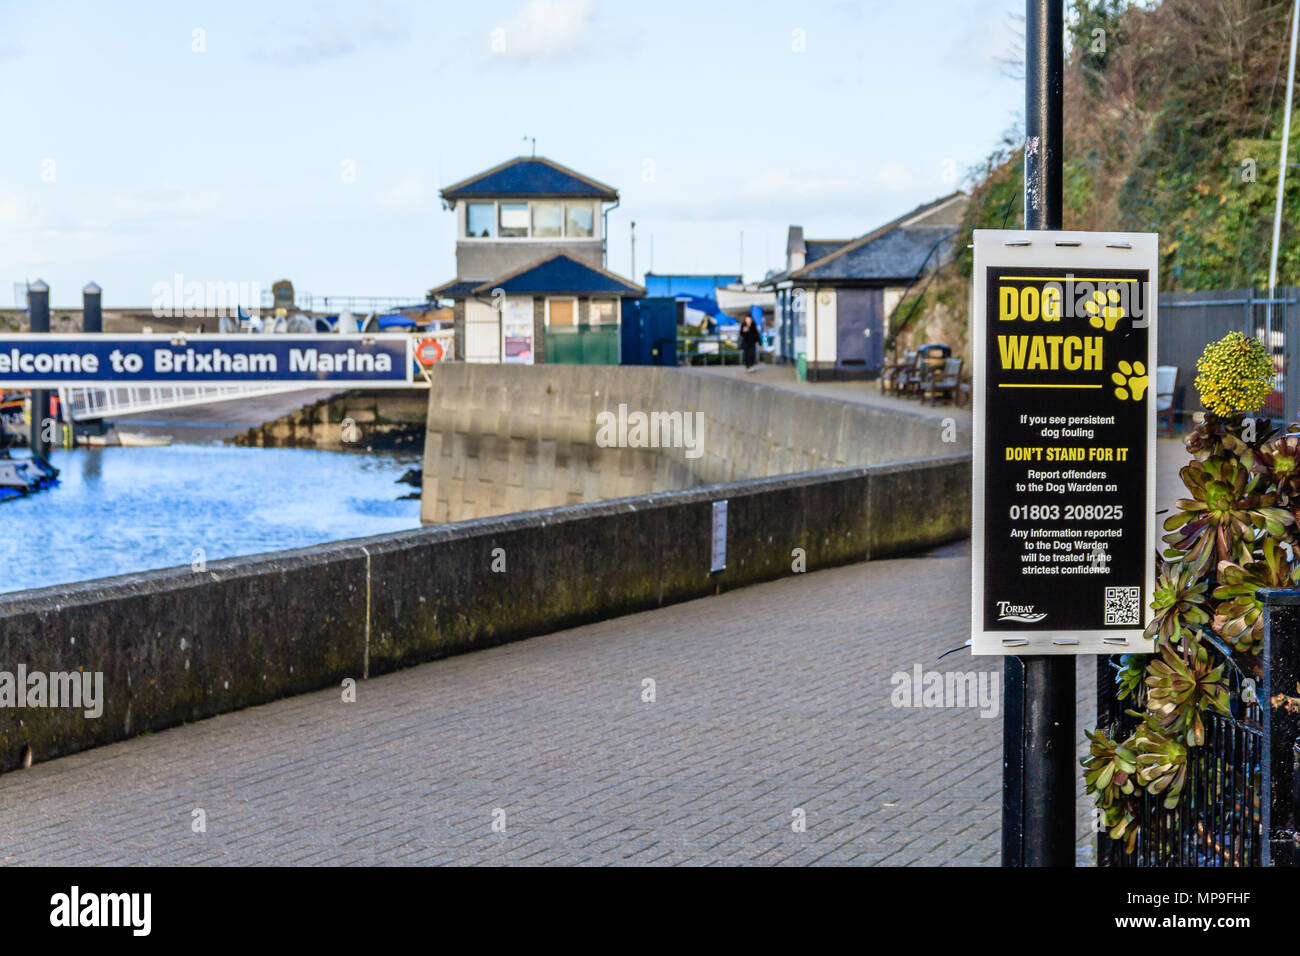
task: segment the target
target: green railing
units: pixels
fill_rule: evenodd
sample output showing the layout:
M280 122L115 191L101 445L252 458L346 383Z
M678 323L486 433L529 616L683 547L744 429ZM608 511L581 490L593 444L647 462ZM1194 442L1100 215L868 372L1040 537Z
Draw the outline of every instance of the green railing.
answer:
M583 325L562 331L549 329L544 334L545 358L546 363L589 365L619 365L619 330L617 325Z

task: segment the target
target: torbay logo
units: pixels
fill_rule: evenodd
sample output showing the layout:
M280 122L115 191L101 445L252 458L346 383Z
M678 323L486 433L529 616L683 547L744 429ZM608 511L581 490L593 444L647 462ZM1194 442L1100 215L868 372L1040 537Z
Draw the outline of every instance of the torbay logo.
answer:
M1034 605L1017 605L1004 601L998 601L999 616L998 621L1012 621L1026 623L1037 623L1047 616L1045 612L1034 613Z

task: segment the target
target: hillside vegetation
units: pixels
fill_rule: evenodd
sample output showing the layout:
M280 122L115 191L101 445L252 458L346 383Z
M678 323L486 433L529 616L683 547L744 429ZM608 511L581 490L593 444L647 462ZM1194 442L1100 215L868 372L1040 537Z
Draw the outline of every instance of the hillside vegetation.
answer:
M1150 4L1121 0L1075 0L1070 5L1065 97L1063 228L1160 233L1162 290L1194 290L1266 286L1285 94L1290 3L1273 0L1163 0ZM1022 129L1012 129L970 177L971 201L964 226L968 229L1022 227ZM900 343L948 340L964 351L972 257L966 248L928 286L914 313L909 301L893 317L895 328L910 312L914 317L899 337ZM1300 284L1300 168L1287 171L1278 285ZM1288 163L1300 163L1300 125L1293 124Z

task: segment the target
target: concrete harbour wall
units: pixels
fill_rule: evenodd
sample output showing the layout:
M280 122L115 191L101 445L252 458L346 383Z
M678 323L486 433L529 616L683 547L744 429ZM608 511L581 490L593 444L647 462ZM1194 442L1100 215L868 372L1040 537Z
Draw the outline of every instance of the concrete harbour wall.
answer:
M16 768L25 744L39 761L290 695L372 676L428 660L793 574L795 548L803 549L808 570L893 554L966 536L969 532L970 456L961 454L900 463L834 469L489 518L266 555L212 562L204 570L170 569L0 597L0 671L103 673L102 717L90 719L78 708L0 706L0 771ZM726 569L710 573L713 502L727 500Z
M425 445L423 521L437 523L746 479L949 454L970 448L969 427L944 426L942 419L757 385L741 379L677 368L554 365L518 366L455 363L435 369L430 390ZM688 456L682 448L599 447L599 415L617 416L622 405L627 413L699 415L699 457Z

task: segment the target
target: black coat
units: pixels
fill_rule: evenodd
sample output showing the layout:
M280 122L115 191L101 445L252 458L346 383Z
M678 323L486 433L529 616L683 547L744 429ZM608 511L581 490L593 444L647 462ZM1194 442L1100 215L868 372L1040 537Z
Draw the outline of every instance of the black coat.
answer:
M761 336L757 324L751 323L748 327L742 326L740 330L739 340L742 346L757 346L761 341Z

